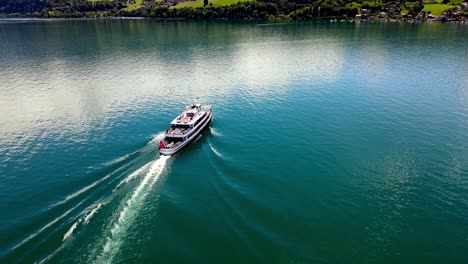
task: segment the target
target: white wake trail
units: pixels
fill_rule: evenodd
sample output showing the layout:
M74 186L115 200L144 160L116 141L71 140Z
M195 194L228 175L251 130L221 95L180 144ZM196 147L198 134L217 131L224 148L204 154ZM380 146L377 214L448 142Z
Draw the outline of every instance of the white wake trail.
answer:
M157 160L152 163L149 170L131 196L126 202L117 219L110 231L111 234L108 236L101 255L97 259L97 263L112 263L112 260L119 250L124 240L128 230L131 226L144 202L145 198L151 190L151 188L155 183L164 170L166 163L170 156L160 156Z
M165 132L161 132L153 136L152 140L149 141L147 145L148 146L149 146L159 143L159 141L163 139L165 134Z
M102 182L106 180L112 176L116 172L113 172L100 179L87 186L76 192L72 194L67 196L65 199L50 206L50 208L63 204L70 200L87 191L96 186Z
M73 224L65 234L62 241L64 241L70 237L79 224L83 222L84 225L88 224L90 220L94 215L101 207L102 205L106 203L107 202L102 202L98 204L94 208L89 211L90 212L83 217L82 217Z
M213 152L214 153L219 157L221 158L224 156L216 150L212 145L212 144L208 142L208 144L210 148Z
M94 215L101 207L101 206L107 202L101 202L91 210L89 212L86 216L79 219L74 223L64 235L63 240L64 241L70 237L78 226L80 224L83 222L83 224L88 224L90 220ZM116 172L112 172L106 176L74 193L75 194L68 195L64 200L52 205L52 207L67 202L67 201L76 197L82 193L85 192L99 184L113 175ZM155 164L158 160L153 162L149 162L143 166L132 173L123 180L114 188L113 192L119 188L123 184L127 183L138 176L146 170L150 165ZM152 140L149 141L143 149L151 146L160 140L164 137L164 133L161 132L153 136ZM137 153L142 150L140 149L110 162L110 163L105 165L111 165L124 160L129 157Z
M99 203L96 207L92 209L88 215L84 218L84 223L87 224L88 224L90 220L94 215L101 207L103 204L104 203Z
M123 180L115 187L113 191L114 191L120 187L123 184L127 183L131 180L138 176L152 164L152 162L150 162L146 164L132 173Z
M71 227L65 234L62 241L64 241L70 237L73 233L73 232L76 228L79 223L81 223L82 219L79 219L78 221L74 223Z
M21 242L12 248L12 250L13 250L19 247L24 244L38 235L46 229L50 227L62 219L66 216L71 212L80 206L83 202L83 201L79 203L74 207L70 209L60 216L56 218L52 221L48 223L48 224L44 226L39 230L33 234L32 234Z
M121 157L115 159L108 162L103 163L103 165L107 167L120 162L124 161L130 157L138 153L139 150L138 150L136 151L135 151L129 154L127 154Z
M210 130L213 135L218 136L222 136L222 132L221 134L219 131L212 127L210 127Z

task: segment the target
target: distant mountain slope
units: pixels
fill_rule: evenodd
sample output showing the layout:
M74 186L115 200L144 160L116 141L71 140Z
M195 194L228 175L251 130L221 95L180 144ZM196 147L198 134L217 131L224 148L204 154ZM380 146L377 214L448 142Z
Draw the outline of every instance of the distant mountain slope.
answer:
M445 20L454 21L468 19L467 3L462 4L462 0L434 0L416 1L394 0L264 0L207 0L195 0L191 1L175 0L0 0L0 16L10 16L43 17L47 18L62 17L66 18L91 17L116 17L120 16L170 18L205 19L217 18L240 19L298 19L302 20L315 19L354 19L358 13L357 19L378 19L382 20L406 18L431 19L442 14Z

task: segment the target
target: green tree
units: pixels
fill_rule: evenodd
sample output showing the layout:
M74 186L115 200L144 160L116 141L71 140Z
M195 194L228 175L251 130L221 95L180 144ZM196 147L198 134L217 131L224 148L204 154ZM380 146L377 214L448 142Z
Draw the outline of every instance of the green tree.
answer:
M48 17L49 15L48 14L48 10L44 8L45 9L42 9L41 13L41 17Z
M208 5L208 0L205 0L203 1L204 5L203 4L204 7Z

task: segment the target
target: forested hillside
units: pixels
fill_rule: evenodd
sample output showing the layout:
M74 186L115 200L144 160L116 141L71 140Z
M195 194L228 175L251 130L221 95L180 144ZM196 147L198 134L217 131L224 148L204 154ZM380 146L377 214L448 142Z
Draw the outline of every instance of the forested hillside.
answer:
M460 17L467 16L467 10L463 9L462 0L435 0L410 2L404 1L398 1L326 0L259 0L255 1L241 0L200 0L190 1L168 0L0 0L0 14L4 16L21 16L50 18L59 17L71 18L84 17L132 17L177 18L200 19L222 18L235 19L302 19L300 20L329 18L348 19L353 19L360 13L364 19L382 19L421 18L425 18L448 11Z

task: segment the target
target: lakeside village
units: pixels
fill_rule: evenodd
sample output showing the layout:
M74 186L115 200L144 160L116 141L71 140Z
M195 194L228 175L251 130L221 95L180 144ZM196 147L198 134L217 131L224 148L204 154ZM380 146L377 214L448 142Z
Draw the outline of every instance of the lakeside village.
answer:
M425 21L432 21L451 22L468 24L468 2L464 0L417 0L412 2L404 0L270 0L258 0L254 1L244 0L45 0L41 1L5 0L0 2L0 16L15 17L70 18L140 17L157 18L196 19L269 20L329 20L333 22L358 21L406 21L410 22Z
M453 22L457 22L468 23L468 3L462 3L444 11L443 11L438 15L434 14L430 11L424 11L422 6L420 7L421 11L416 14L415 12L411 13L402 11L400 2L396 0L396 2L383 6L382 10L378 12L371 12L367 9L361 9L361 12L355 16L355 20L362 21L382 20L385 21L397 21L401 20L406 21L432 21ZM430 2L435 4L433 0Z

